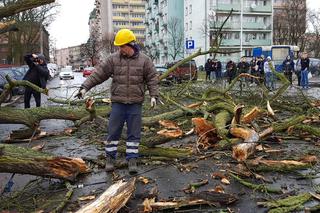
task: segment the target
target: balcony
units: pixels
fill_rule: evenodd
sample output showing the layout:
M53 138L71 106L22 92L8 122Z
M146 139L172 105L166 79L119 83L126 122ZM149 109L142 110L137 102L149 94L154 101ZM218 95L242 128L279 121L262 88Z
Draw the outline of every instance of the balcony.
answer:
M268 46L272 44L270 43L272 43L270 39L258 39L260 40L253 39L255 40L243 41L243 45L254 46Z
M116 21L124 21L128 19L127 17L117 16L113 16L113 20Z
M135 22L142 22L145 20L142 18L131 17L130 20L130 21Z
M240 25L239 23L235 23L228 21L227 21L224 26L223 29L240 29ZM210 24L210 29L214 29L212 28L216 29L220 28L223 23L223 21L217 21L219 22L211 23Z
M265 24L261 22L244 22L243 25L243 29L249 29L264 30L271 30L271 24Z
M221 45L224 46L240 46L240 39L223 39Z
M264 6L260 6L250 7L250 11L253 12L255 12L260 13L258 12L265 13L272 13L272 7L271 5L268 5Z
M230 11L232 9L235 11L240 11L241 9L240 3L235 3L233 4L218 4L217 6L217 10L220 11Z
M132 29L139 29L144 30L145 28L145 26L143 25L138 25L134 26L131 26Z

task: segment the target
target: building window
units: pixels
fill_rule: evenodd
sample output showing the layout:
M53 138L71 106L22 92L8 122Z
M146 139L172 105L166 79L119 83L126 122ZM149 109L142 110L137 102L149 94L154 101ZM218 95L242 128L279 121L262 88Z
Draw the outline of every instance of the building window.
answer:
M188 6L187 8L186 6L185 11L186 17L188 13Z
M188 23L186 23L186 27L185 27L187 31L188 29Z
M190 3L189 8L189 14L193 13L192 12L192 5Z
M192 30L192 21L190 21L189 26L190 24L189 28L190 26L190 30Z

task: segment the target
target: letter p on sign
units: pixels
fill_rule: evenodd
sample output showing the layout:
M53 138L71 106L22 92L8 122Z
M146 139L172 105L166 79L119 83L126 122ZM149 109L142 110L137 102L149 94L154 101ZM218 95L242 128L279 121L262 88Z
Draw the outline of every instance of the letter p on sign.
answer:
M186 49L194 49L195 48L195 44L194 40L186 40Z

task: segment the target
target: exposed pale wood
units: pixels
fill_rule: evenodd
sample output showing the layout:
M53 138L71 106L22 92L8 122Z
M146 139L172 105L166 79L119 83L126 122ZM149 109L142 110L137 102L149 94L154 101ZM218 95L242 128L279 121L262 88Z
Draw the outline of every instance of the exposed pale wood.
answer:
M257 143L243 143L233 146L232 153L232 157L238 161L240 162L245 160L250 156L254 154L256 149Z
M12 145L0 145L0 173L11 173L28 174L45 177L50 177L69 180L74 180L77 175L81 173L85 173L89 171L89 169L83 160L79 158L74 158L54 156L50 154L37 151L27 148L19 147Z
M96 200L91 203L88 204L77 211L76 213L115 213L119 211L127 202L130 198L135 189L135 177L127 182L125 182L121 180L112 185L102 194Z
M254 107L251 111L243 116L242 121L243 123L248 124L250 123L261 114L261 110L257 107Z

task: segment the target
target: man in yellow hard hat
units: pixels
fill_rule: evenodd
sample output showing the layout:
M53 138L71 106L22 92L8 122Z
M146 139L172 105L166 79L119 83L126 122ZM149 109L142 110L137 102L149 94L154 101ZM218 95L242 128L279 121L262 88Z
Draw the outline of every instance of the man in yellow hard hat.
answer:
M128 29L122 29L117 32L114 42L114 45L119 47L119 51L110 55L103 63L99 65L95 71L85 80L76 96L80 98L84 97L85 93L93 87L107 80L112 76L111 95L112 106L108 128L108 135L105 142L106 162L105 171L113 171L115 160L117 156L117 147L125 121L127 125L126 158L129 168L129 173L132 174L137 172L138 147L141 139L142 109L142 104L144 100L145 86L148 88L151 99L151 107L155 107L158 94L158 79L155 67L151 59L147 56L139 51L139 47L136 43L136 38L133 32Z

